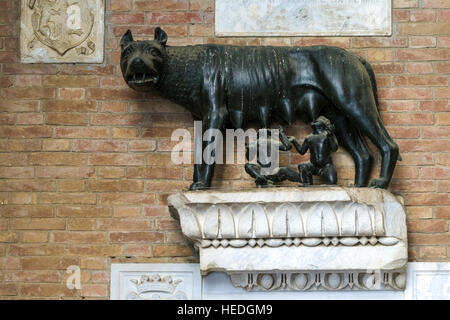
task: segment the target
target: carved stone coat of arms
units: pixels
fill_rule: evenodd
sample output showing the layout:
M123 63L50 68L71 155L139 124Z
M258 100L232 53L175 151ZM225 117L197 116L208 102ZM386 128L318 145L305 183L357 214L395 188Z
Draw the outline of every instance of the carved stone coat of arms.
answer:
M104 22L104 0L22 0L21 17L21 61L25 63L69 63L74 62L99 63L103 62Z

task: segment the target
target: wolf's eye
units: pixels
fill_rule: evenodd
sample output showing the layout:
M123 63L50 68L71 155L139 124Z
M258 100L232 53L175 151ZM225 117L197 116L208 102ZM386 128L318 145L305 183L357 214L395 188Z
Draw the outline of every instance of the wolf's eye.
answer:
M131 47L127 47L123 52L123 55L126 57L132 54L134 50L135 49Z
M155 49L150 49L149 53L153 56L159 56L159 52Z

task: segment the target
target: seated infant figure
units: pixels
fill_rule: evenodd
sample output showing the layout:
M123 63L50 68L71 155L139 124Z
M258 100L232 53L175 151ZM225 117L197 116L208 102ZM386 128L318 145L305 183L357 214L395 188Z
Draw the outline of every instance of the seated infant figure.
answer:
M300 175L295 171L286 167L277 167L273 170L269 170L272 164L271 156L279 156L270 154L272 147L274 147L281 151L287 151L293 148L289 139L285 134L284 131L280 126L279 131L279 139L274 138L272 135L272 130L268 130L267 135L262 137L258 132L257 140L252 143L254 144L247 145L246 156L248 161L251 161L255 159L249 159L249 148L256 148L252 150L257 150L256 163L249 163L245 164L245 171L254 178L257 186L262 187L268 187L280 182L287 180L295 182L300 182Z

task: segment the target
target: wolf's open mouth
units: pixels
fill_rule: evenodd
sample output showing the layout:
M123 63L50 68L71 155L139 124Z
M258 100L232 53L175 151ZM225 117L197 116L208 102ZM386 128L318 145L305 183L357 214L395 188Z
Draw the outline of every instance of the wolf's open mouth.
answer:
M135 84L140 85L144 84L157 83L159 79L159 77L155 75L150 75L141 73L138 73L131 75L127 78L127 82L131 84Z

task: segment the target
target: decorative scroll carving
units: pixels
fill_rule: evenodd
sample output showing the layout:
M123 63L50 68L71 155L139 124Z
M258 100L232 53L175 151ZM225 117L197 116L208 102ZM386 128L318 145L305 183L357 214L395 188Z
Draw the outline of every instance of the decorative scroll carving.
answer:
M229 275L233 286L251 291L294 290L294 291L333 290L387 290L391 289L398 290L403 290L405 287L405 276L404 272L387 271L355 272L324 272L304 271L306 272L286 273L241 273Z
M175 280L170 276L162 276L158 274L155 274L150 276L144 275L137 279L132 279L131 282L135 284L136 288L136 292L132 292L128 294L127 299L130 300L186 300L187 298L186 294L181 291L176 291L177 286L183 281L179 279Z

